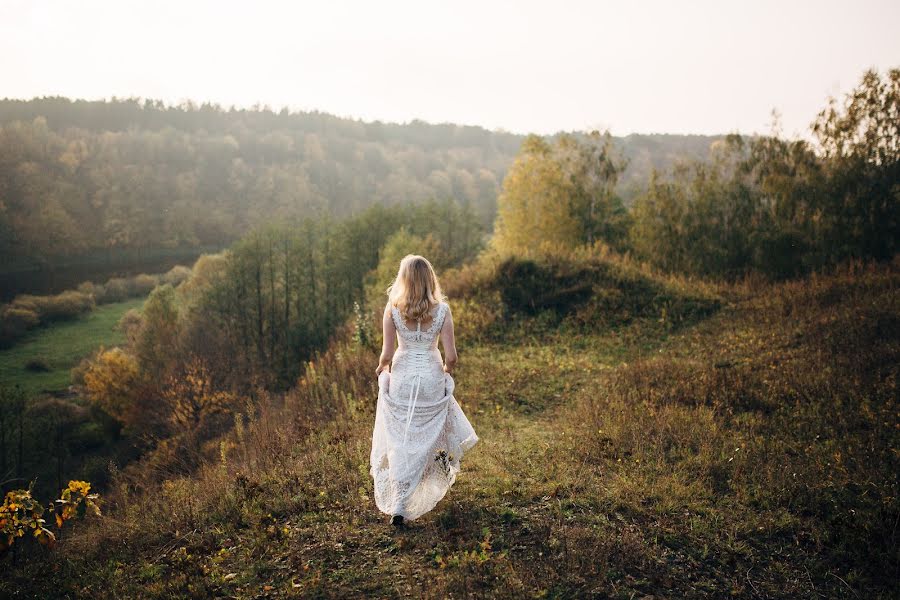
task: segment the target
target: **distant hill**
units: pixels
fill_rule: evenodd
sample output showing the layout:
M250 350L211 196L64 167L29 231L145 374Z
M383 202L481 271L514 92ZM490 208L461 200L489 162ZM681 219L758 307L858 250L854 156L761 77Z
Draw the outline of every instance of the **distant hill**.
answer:
M190 248L226 245L256 224L274 218L300 216L322 211L338 216L353 214L375 203L391 204L450 198L472 207L486 225L493 223L497 197L504 175L525 136L471 126L426 123L417 120L404 124L359 121L318 112L275 112L268 108L227 109L211 104L167 106L160 101L136 100L88 101L56 97L28 100L0 99L0 258L5 265L52 264L60 258L124 250ZM627 203L639 192L653 168L664 169L680 158L703 158L714 136L631 135L615 139L629 163L618 189Z

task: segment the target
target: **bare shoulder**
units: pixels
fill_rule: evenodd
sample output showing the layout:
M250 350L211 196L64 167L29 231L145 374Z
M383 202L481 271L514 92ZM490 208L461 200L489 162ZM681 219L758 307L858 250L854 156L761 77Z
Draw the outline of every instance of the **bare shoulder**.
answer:
M452 313L451 308L448 302L442 301L441 303L443 311L443 320L441 328L443 330L445 330L448 324L452 324Z

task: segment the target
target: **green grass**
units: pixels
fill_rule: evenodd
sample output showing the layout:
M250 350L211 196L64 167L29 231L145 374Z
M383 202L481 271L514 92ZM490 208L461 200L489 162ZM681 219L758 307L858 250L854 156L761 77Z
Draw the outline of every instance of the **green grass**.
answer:
M0 350L0 380L7 385L20 385L26 393L30 395L46 391L64 390L70 383L70 371L82 358L100 345L110 346L122 343L124 339L123 333L113 328L124 313L132 308L141 309L145 298L137 298L123 302L101 305L86 315L71 321L58 322L32 330L11 348ZM35 372L26 369L26 363L38 358L47 364L49 371Z

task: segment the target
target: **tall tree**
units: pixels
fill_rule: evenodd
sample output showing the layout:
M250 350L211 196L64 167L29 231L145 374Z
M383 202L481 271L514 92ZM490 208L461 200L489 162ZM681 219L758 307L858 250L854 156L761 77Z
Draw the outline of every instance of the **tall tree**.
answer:
M593 131L582 139L570 134L560 136L557 143L558 153L575 190L573 208L583 228L582 236L587 244L592 244L598 239L614 245L619 245L624 241L627 231L627 213L616 191L618 181L627 164L614 147L610 133Z
M538 247L543 244L568 247L593 243L598 240L619 245L624 239L626 232L626 212L614 189L625 163L613 148L610 135L594 132L585 138L567 134L560 135L553 144L537 136L529 136L523 144L517 157L504 180L498 203L498 212L494 241L497 248L503 251L516 251Z
M497 249L504 252L515 252L537 247L542 244L574 246L582 239L582 227L575 213L573 202L577 193L577 188L565 173L550 144L536 135L529 135L523 143L519 153L503 181L501 194L498 199L498 212L493 241Z
M891 258L900 248L900 67L890 70L883 79L874 69L866 71L857 87L845 97L842 107L833 97L814 123L813 129L826 162L827 187L831 192L827 213L829 240L837 256L867 256L882 259Z

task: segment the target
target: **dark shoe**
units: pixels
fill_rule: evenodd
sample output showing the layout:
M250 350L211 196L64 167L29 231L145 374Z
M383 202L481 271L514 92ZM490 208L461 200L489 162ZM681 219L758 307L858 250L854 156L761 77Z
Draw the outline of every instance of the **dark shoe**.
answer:
M399 515L393 515L390 521L392 525L398 529L404 527L404 516L397 514Z

